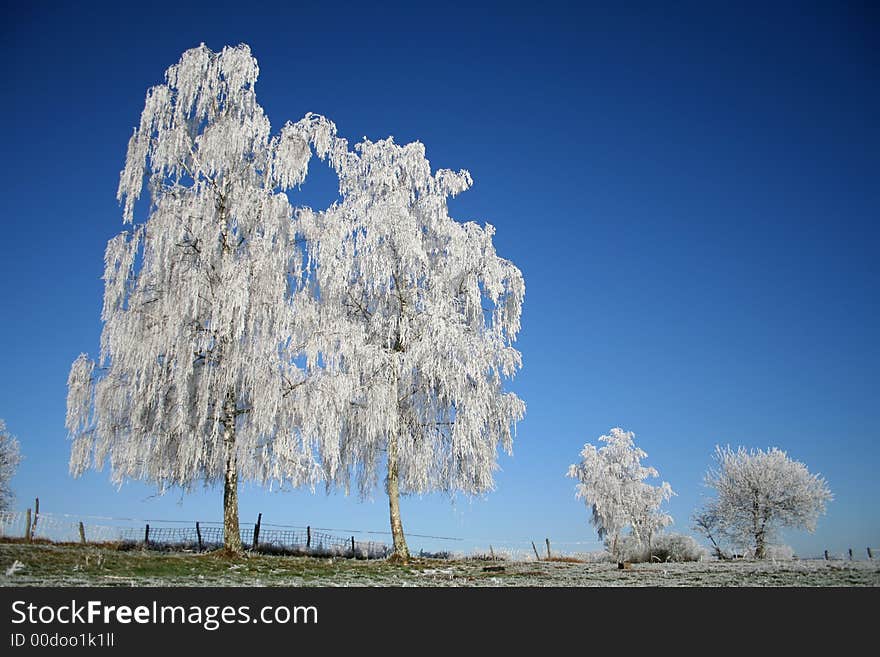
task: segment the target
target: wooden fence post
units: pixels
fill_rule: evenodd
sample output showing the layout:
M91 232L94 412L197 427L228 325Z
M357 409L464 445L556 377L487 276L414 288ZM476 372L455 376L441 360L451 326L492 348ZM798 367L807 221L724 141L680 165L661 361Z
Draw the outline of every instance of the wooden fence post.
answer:
M491 544L489 545L490 551L490 556L492 561L494 561L496 560L495 556L494 551Z
M26 542L30 543L32 539L32 534L31 532L32 528L31 521L32 517L32 513L29 507L26 512L25 537Z
M537 560L540 561L541 559L536 547L534 541L530 542L532 543L533 550L535 554Z
M853 561L853 553L852 548L849 548L848 551L849 560Z
M261 523L262 514L259 512L257 521L255 525L254 532L252 550L257 550Z
M81 544L85 545L86 541L84 527L82 520L79 523L79 532L80 540Z
M868 557L870 560L873 560L873 556L871 547L867 547L867 551Z
M829 560L829 554L827 548L824 552L824 557L826 561Z
M546 544L547 554L547 558L548 560L552 559L551 551L550 546L550 542L549 538L545 538Z
M148 549L149 543L149 538L150 528L149 524L146 524L145 530L144 541L144 547Z
M200 525L198 521L196 521L195 526L196 526L196 530L198 546L199 551L203 551L203 543L201 531L200 529Z
M307 526L307 535L306 548L310 550L311 542L311 530L310 526Z
M39 514L39 497L35 498L35 503L33 520L33 524L31 533L32 537L36 537L37 525Z
M355 537L353 536L351 536L351 545L352 557L356 556L355 555Z

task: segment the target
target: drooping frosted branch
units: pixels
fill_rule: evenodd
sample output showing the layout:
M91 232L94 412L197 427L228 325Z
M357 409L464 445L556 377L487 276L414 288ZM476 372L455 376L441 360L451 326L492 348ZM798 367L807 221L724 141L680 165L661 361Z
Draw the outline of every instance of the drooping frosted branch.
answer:
M312 151L335 162L347 151L332 122L311 113L274 136L254 91L259 69L247 45L214 52L203 45L188 51L166 72L165 83L149 89L139 123L130 140L118 190L124 221L133 227L109 241L105 255L103 322L99 372L83 355L73 365L69 381L68 428L74 440L70 465L75 473L108 462L115 482L134 477L166 485L188 486L197 480L214 481L223 476L223 434L232 426L239 467L243 478L312 484L320 474L313 457L315 436L304 414L314 412L307 399L306 374L297 364L302 349L297 336L310 334L309 314L299 311L295 297L303 277L303 254L298 245L295 213L285 193L304 181ZM148 216L140 223L133 214L146 177L151 199Z
M390 139L356 144L354 152L336 151L331 160L339 174L341 201L324 212L302 211L299 222L309 241L311 297L301 300L319 329L303 339L323 411L311 417L312 433L322 436L322 453L326 476L347 488L353 477L364 495L375 485L389 437L397 440L401 489L406 492L455 491L477 494L492 489L498 447L511 451L514 425L524 414L524 403L502 386L521 366L520 354L512 346L519 329L524 287L521 271L494 252L492 227L454 221L447 212L447 199L472 185L469 173L440 170L433 174L421 143L400 146Z

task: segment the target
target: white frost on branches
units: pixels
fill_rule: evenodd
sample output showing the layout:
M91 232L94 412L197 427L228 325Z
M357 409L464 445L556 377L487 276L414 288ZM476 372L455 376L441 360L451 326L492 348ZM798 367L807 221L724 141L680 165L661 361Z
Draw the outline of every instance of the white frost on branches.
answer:
M67 427L73 438L70 468L75 475L109 460L113 481L131 478L187 487L196 481L215 482L237 461L236 473L260 481L314 482L319 475L308 436L303 433L299 397L306 375L296 363L300 348L291 337L302 334L294 304L296 285L303 272L303 254L296 241L293 209L285 192L304 181L312 148L322 157L334 157L335 125L313 114L271 136L269 123L254 95L259 69L247 46L228 47L215 54L203 45L186 52L166 73L166 82L149 90L140 122L130 140L117 194L131 229L110 240L106 248L100 358L96 364L83 354L72 364L69 380ZM145 176L149 181L150 203L147 221L136 224L134 214Z
M576 494L592 510L591 522L596 528L600 539L604 539L614 557L618 556L621 534L626 528L630 528L631 534L640 544L650 548L653 535L672 523L672 517L660 511L660 505L674 494L669 484L664 482L657 487L647 483L645 479L660 477L656 468L642 466L640 461L648 455L642 450L634 446L634 433L618 428L612 428L609 435L601 435L598 440L606 445L599 448L587 442L581 452L581 463L570 465L568 476L578 479Z
M728 447L715 447L715 465L706 473L705 484L716 491L716 497L710 500L694 515L695 527L710 539L719 555L724 555L723 544L728 543L736 548L749 551L757 558L763 558L782 527L787 527L814 531L819 516L825 512L826 505L833 497L824 478L810 473L804 464L793 460L783 451L777 448L766 450L747 450L741 447L735 451Z
M524 414L524 404L515 394L503 391L503 380L512 377L521 365L520 354L512 345L519 330L524 283L519 269L496 254L492 241L494 227L456 221L448 215L447 199L467 189L472 181L467 171L438 170L433 175L422 143L399 145L390 139L373 142L365 140L336 162L342 200L323 213L301 212L300 221L308 237L313 305L310 324L321 328L312 333L306 352L318 371L324 404L316 429L326 441L322 456L327 478L348 488L353 475L365 496L375 484L384 457L396 460L401 492L454 491L478 494L492 489L497 446L511 451L513 426Z
M9 433L4 420L0 418L0 511L8 510L14 500L14 495L11 489L11 481L21 460L19 443L16 438Z
M386 462L396 548L404 543L395 500L399 492L458 491L475 494L492 489L497 447L511 451L513 427L524 414L524 403L502 386L522 366L519 352L512 346L519 330L524 284L520 270L494 252L492 226L456 222L447 213L447 199L467 189L472 181L468 172L432 171L420 142L399 146L392 139L358 144L352 152L328 119L310 114L273 135L254 94L258 64L244 45L214 53L203 46L186 52L166 73L166 83L149 90L139 126L132 135L118 193L129 230L108 242L105 259L105 291L100 356L96 364L83 354L73 364L69 378L67 426L72 438L71 469L74 474L109 461L114 481L132 478L185 487L200 479L210 483L225 476L226 533L237 534L235 491L238 475L262 482L313 483L322 477L347 489L354 478L364 495L375 485L380 462ZM340 201L323 211L291 208L286 192L304 182L312 152L329 162L339 176ZM147 221L136 224L134 216L144 177L148 178L151 201Z

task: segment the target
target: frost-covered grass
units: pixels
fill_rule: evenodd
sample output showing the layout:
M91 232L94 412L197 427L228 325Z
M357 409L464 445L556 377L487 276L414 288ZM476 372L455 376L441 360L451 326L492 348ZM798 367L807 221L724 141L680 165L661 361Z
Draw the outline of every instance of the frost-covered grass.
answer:
M121 551L94 546L0 543L0 586L317 586L527 586L688 586L880 586L880 562L797 560L635 564L631 570L618 570L615 564L532 561L486 561L474 559L450 560L419 559L406 566L375 560L254 555L233 560L211 554L133 551Z

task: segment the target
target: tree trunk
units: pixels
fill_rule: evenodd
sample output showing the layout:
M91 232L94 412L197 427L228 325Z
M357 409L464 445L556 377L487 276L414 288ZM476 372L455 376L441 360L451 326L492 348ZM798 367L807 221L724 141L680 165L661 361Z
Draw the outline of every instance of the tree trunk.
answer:
M225 466L224 499L224 546L227 552L237 554L243 553L239 524L238 501L238 492L237 485L238 481L237 460L235 449L235 419L233 414L232 418L227 420L224 436Z
M763 559L765 555L763 530L759 523L760 513L760 505L758 495L756 491L752 506L752 515L753 533L755 540L755 559Z
M756 535L755 539L756 543L755 548L755 559L764 559L766 555L765 544L765 537L763 532L761 532Z
M715 556L720 559L726 559L728 558L725 552L721 550L719 545L714 538L712 534L709 530L704 528L704 532L706 536L711 543L714 549Z
M402 525L399 502L398 448L396 435L391 435L388 440L387 452L388 463L387 492L389 498L390 520L393 539L393 549L392 560L407 563L410 556Z

